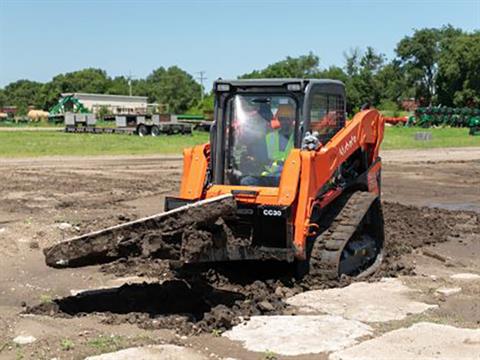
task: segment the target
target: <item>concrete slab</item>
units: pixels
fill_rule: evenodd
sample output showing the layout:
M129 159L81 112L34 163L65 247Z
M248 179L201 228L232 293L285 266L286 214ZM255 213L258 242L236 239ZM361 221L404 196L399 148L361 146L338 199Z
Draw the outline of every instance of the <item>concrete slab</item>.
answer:
M254 316L246 323L238 325L222 335L232 340L241 341L247 350L259 352L271 351L280 355L291 356L335 351L356 344L359 337L372 334L372 329L367 325L354 320L347 320L339 316L321 315L300 315L296 316Z
M469 329L457 328L452 326L424 322L415 324L410 327L396 330L389 332L377 338L366 341L360 344L347 349L336 352L330 355L329 360L393 360L404 359L427 360L439 359L444 360L476 360L480 359L480 329Z
M308 313L324 313L342 316L346 318L366 322L383 322L395 320L400 320L406 317L410 314L422 313L428 309L437 307L437 305L432 305L412 300L408 295L413 290L402 284L401 280L388 278L378 282L370 283L362 282L354 283L344 288L337 288L333 289L309 291L299 294L286 300L290 304L299 307L300 311Z
M18 335L20 336L16 336L13 340L13 342L20 345L24 345L32 343L36 341L36 339L34 336L28 335Z
M436 290L436 292L442 295L447 296L453 295L461 292L462 289L459 287L448 288L446 287L441 287Z
M165 345L154 345L141 347L129 348L115 352L102 354L100 355L87 357L85 360L129 360L133 359L152 360L205 360L209 358L194 351L194 350L179 346L167 344Z
M465 280L469 281L474 280L480 280L480 275L472 273L459 273L449 276L453 279L458 280Z

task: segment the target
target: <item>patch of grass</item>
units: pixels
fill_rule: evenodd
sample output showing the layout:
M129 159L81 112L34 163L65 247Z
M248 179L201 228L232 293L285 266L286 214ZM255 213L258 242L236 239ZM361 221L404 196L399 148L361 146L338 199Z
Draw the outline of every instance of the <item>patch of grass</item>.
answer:
M65 124L61 123L57 123L49 122L44 120L36 122L25 121L21 121L17 122L13 120L4 120L0 121L0 127L5 127L26 128L48 127L57 128L63 128Z
M73 349L74 348L74 344L72 340L68 339L63 339L61 342L61 349L64 351L68 351Z
M41 295L40 296L40 302L43 304L49 304L53 302L53 299L51 295L47 294L43 294Z
M432 128L428 129L404 127L386 127L384 139L381 148L385 150L390 149L428 148L480 146L480 136L470 136L467 128ZM421 141L415 140L415 132L428 132L432 134L432 140L426 141Z
M96 338L88 341L88 345L93 348L102 353L108 352L112 352L122 348L124 340L121 336L101 336L101 335Z
M17 132L0 132L0 157L26 157L49 156L61 156L68 155L75 156L98 155L124 155L147 154L181 154L184 148L208 142L208 132L194 132L193 135L178 135L151 137L141 137L133 135L105 134L77 134L58 132L35 132L19 131Z
M273 352L269 350L267 350L264 352L263 359L266 360L277 360L277 355Z
M0 353L5 349L10 346L12 346L12 342L10 341L8 341L6 342L1 345L0 346Z
M212 336L216 337L220 337L222 333L222 331L218 329L212 329L211 334Z

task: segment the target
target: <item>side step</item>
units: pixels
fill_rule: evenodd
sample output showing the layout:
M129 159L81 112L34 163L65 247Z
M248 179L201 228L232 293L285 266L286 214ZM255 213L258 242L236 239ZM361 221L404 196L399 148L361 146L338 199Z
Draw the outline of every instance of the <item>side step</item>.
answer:
M172 210L118 225L69 239L60 243L44 249L44 253L47 265L55 268L76 267L98 264L109 262L124 256L147 256L151 255L161 258L181 259L182 234L186 229L194 227L212 227L219 218L235 216L236 204L233 195L227 194L193 203Z

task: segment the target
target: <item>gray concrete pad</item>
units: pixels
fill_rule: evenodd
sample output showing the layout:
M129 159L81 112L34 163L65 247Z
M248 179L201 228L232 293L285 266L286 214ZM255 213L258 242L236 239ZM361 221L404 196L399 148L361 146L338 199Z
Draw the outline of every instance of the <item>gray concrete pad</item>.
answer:
M131 360L133 359L150 360L205 360L209 358L198 353L191 349L174 345L167 344L165 345L155 345L131 348L124 349L116 352L102 354L100 355L87 357L85 360Z
M415 324L408 328L403 328L389 332L377 338L366 341L358 345L334 353L330 355L329 360L408 360L412 359L419 360L431 360L435 359L448 360L480 360L480 329L469 329L457 328L452 326L423 322Z
M372 334L372 329L367 325L354 320L348 320L338 316L322 315L300 315L296 316L253 316L248 322L236 326L222 335L232 340L241 341L247 350L259 352L271 351L277 354L291 356L335 351L356 344L359 337Z
M366 322L383 322L395 320L400 320L411 314L422 313L428 309L437 307L437 305L432 305L412 300L408 295L413 290L402 284L401 280L388 278L374 283L361 282L355 283L343 288L309 291L299 294L287 299L288 303L298 307L301 312L310 313L323 313L342 316L345 318Z
M21 345L29 344L35 342L36 340L37 339L33 336L29 335L18 335L20 336L16 336L13 340L14 343Z
M442 295L447 296L454 295L460 293L462 289L459 287L451 287L453 288L445 287L441 287L436 290L436 292Z
M459 273L457 274L451 275L450 277L455 280L464 280L469 281L480 280L480 275L472 273Z

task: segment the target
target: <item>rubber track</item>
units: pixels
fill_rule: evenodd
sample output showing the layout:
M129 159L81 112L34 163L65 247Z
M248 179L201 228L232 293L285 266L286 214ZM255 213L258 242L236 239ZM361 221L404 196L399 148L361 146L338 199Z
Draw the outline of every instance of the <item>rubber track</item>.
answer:
M315 239L310 256L310 275L316 277L327 280L333 280L338 279L338 269L342 252L345 246L354 234L359 225L372 204L378 195L368 192L359 192L353 194L347 201L343 208L334 219L329 228L327 229Z

